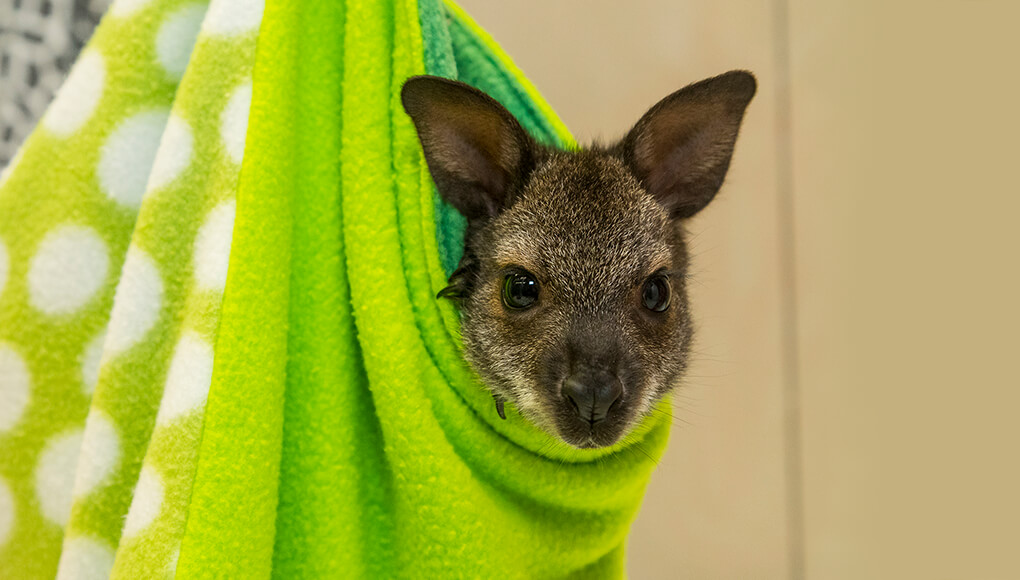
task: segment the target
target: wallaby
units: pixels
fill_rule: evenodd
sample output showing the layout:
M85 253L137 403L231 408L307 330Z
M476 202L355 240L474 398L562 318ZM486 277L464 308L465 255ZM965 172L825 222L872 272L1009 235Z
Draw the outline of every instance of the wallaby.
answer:
M505 419L504 402L511 402L522 416L572 446L586 448L610 446L624 437L683 376L693 335L686 289L688 262L684 222L711 202L723 182L745 110L757 88L754 76L746 71L733 71L684 87L653 106L617 144L567 151L537 143L502 105L481 91L460 82L429 76L412 77L402 86L402 105L413 121L439 194L468 219L463 258L439 297L457 300L460 307L465 357L493 394L499 415Z

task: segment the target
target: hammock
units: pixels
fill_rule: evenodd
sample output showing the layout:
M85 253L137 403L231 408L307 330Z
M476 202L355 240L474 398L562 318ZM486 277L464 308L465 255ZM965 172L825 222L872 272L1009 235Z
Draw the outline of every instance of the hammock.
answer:
M489 394L462 360L456 309L436 297L462 252L464 219L437 197L413 128L399 104L399 87L408 76L425 73L461 79L496 97L542 142L570 145L567 129L492 40L456 6L433 0L258 1L116 0L41 122L0 180L0 578L622 578L625 537L668 434L668 414L656 412L623 442L605 450L575 450L539 431L508 406L501 421Z

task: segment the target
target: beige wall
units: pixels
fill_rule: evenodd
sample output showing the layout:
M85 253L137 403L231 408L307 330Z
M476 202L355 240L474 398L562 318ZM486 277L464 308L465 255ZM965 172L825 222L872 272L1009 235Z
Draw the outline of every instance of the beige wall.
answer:
M1020 140L1020 4L1014 0L851 1L783 0L462 0L462 5L501 42L580 138L619 136L650 104L684 84L734 68L752 69L759 77L759 93L749 111L728 181L719 199L692 223L697 278L693 294L700 330L697 364L676 402L677 427L629 541L629 567L632 578L1020 578L1020 396L1020 259Z
M1020 347L1020 276L1018 272L1020 183L1016 168L1020 154L1019 3L1008 0L821 4L800 0L791 9L794 172L798 310L800 319L805 522L808 576L822 578L1020 578L1020 420L1020 371L1015 363Z

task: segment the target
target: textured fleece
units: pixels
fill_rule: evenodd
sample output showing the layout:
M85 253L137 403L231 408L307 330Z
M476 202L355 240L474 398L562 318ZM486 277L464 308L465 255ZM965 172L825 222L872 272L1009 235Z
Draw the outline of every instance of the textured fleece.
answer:
M569 133L506 55L458 7L435 0L212 0L117 0L45 118L0 182L0 578L269 578L621 578L625 537L668 433L668 414L657 413L617 447L577 451L538 431L507 406L507 421L498 419L491 397L462 359L457 311L435 296L462 253L464 219L437 197L410 121L399 106L399 87L409 75L430 73L468 81L501 101L539 141L573 147Z

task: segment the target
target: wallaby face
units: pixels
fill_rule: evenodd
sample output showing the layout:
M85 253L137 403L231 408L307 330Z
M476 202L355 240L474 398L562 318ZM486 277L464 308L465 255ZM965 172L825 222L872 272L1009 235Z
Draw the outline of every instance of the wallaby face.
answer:
M722 184L745 109L757 88L752 74L737 70L684 88L652 107L617 145L565 152L535 143L507 110L482 92L458 82L427 76L410 78L402 89L402 102L417 129L428 164L441 196L468 218L464 258L441 295L459 301L466 358L492 392L501 417L505 400L513 402L522 415L567 443L580 448L609 446L623 438L684 375L693 332L686 291L688 258L683 223L710 202Z

